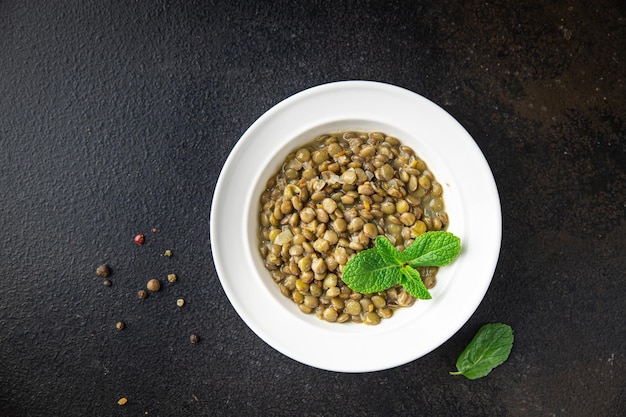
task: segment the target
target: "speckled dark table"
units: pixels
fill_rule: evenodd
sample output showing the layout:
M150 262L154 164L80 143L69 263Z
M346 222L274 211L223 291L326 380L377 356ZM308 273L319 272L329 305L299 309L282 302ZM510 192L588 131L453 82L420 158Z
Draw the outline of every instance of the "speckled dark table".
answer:
M626 7L619 1L514 2L248 1L89 1L0 1L0 370L0 416L337 416L414 415L437 416L619 416L626 409L626 95ZM491 287L477 311L459 332L431 354L399 368L368 374L339 374L310 368L279 354L251 332L231 307L216 277L208 241L210 203L221 166L241 134L259 115L287 96L314 85L345 79L367 79L395 84L424 95L451 113L473 136L490 163L501 194L504 226L501 257ZM517 337L510 359L486 378L474 381L449 376L457 356L483 322L509 322ZM164 277L175 272L179 280L141 302L135 294L150 277ZM93 271L103 261L112 266L111 287L105 287ZM146 244L137 247L131 240L136 233L146 233ZM199 334L200 343L189 343L191 333ZM187 301L182 309L174 304L180 296ZM115 330L118 320L126 323L124 331ZM326 355L340 355L330 344Z

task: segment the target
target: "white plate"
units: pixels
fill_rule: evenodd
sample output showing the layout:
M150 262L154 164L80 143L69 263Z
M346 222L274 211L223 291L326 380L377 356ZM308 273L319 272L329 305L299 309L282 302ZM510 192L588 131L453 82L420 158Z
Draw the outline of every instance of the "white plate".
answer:
M347 81L322 85L300 92L276 105L259 118L243 135L230 154L219 177L212 202L210 229L211 246L216 269L225 292L236 311L250 328L269 345L291 358L313 367L340 372L366 372L386 369L401 365L421 357L444 343L469 319L485 295L496 267L501 241L501 208L495 181L482 153L465 129L440 107L413 92L392 85L363 81ZM393 317L376 326L348 323L327 323L312 315L304 315L291 300L283 296L265 268L257 248L258 200L267 180L278 168L288 153L320 134L344 130L381 131L397 137L421 156L444 188L444 199L450 222L447 230L461 238L462 251L454 263L440 269L436 286L431 291L433 300L417 302L413 307L398 310Z

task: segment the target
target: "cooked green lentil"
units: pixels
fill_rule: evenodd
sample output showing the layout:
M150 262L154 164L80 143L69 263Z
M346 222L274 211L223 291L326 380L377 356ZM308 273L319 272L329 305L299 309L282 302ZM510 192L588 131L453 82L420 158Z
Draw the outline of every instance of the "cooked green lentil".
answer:
M442 194L443 189L425 163L412 149L401 144L398 139L379 132L345 132L321 135L288 155L276 174L270 178L260 198L259 247L266 266L283 295L290 298L306 314L314 313L318 318L331 322L353 322L376 325L384 318L392 317L397 308L411 306L416 300L399 285L378 293L364 294L352 291L341 279L341 272L348 260L362 250L372 247L376 236L384 235L399 249L404 249L418 236L427 231L446 229L448 222ZM418 269L426 286L431 289L436 283L437 267L427 267Z

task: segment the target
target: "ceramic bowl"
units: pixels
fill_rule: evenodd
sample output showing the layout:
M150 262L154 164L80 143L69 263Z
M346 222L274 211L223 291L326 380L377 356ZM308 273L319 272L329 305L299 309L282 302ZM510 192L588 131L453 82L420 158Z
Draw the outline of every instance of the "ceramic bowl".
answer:
M437 348L458 331L474 312L482 300L491 282L499 255L501 239L501 209L496 185L489 166L475 141L455 119L434 103L415 93L393 85L366 81L344 81L317 86L296 94L275 105L250 126L234 147L223 167L213 196L210 224L210 240L214 263L223 288L233 307L249 328L268 344L290 358L313 367L338 372L368 372L396 367L417 359ZM283 296L264 265L258 247L259 199L267 181L278 169L288 154L321 134L347 130L380 131L396 137L409 146L424 160L441 184L449 220L448 231L460 237L462 249L458 258L451 264L438 270L436 286L431 290L432 300L421 300L410 307L397 310L394 316L374 326L352 323L329 323L301 312L291 300Z

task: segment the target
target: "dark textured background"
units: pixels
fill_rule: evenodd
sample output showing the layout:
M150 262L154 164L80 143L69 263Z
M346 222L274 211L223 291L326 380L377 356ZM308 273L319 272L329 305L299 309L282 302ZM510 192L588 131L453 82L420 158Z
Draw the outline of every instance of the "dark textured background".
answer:
M341 416L410 415L443 416L619 416L626 409L626 99L626 8L623 1L320 1L275 1L86 1L0 1L0 386L0 416L253 416L262 415ZM377 80L405 87L438 103L464 125L480 146L492 168L501 194L504 226L501 257L491 287L476 313L454 337L430 354L402 367L369 374L340 374L313 369L284 357L255 336L236 314L222 291L212 263L207 231L211 199L221 166L239 137L258 116L285 97L317 84L346 79ZM517 337L510 359L484 379L472 381L448 375L458 355L483 322L509 322ZM150 277L163 278L174 271L180 280L147 300L138 301L134 295ZM111 265L113 286L107 289L93 271L103 261ZM312 354L345 355L328 341L312 348ZM138 231L148 236L142 248L131 241ZM198 333L201 343L192 346L188 335ZM179 296L188 301L182 310L174 305ZM120 333L114 327L120 319L128 326ZM172 259L159 256L166 248L174 251ZM122 396L130 400L123 408L116 404Z

